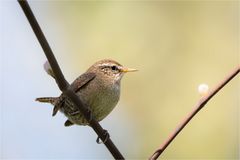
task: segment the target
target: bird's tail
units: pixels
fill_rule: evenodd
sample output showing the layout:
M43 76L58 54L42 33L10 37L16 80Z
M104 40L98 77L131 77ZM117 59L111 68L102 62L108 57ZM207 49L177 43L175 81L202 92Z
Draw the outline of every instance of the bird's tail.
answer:
M41 98L36 98L36 102L37 101L44 103L50 103L54 105L55 105L56 101L58 98L59 97L39 97Z

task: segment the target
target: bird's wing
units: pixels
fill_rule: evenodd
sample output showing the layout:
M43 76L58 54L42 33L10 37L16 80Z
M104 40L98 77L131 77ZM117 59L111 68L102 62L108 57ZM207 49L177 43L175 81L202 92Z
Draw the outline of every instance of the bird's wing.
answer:
M74 92L78 92L81 88L87 84L96 77L95 73L92 73L88 72L90 73L85 73L78 77L70 86L70 87ZM59 97L63 99L59 100L58 104L55 105L53 111L52 116L55 116L58 111L61 107L65 105L65 98L67 97L63 96L63 97L61 96Z
M65 128L66 127L74 125L75 124L70 121L71 120L66 120L64 124Z
M96 74L94 73L88 72L90 73L85 73L80 76L72 83L70 87L71 87L71 90L72 88L74 92L77 92L78 91L85 85L96 77Z

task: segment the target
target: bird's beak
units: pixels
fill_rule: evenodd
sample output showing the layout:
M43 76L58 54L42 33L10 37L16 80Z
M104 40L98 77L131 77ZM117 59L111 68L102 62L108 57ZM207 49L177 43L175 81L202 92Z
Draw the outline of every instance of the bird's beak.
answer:
M125 73L130 72L134 72L139 70L136 69L129 68L123 67L122 67L121 70L121 72Z

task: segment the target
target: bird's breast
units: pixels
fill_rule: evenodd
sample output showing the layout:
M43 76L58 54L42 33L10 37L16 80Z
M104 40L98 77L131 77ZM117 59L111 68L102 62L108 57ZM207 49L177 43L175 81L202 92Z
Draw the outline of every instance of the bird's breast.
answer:
M101 82L97 82L93 84L90 84L81 90L80 91L80 95L82 98L83 102L89 105L93 113L93 114L97 121L100 121L108 115L114 108L118 102L119 101L120 93L120 83L116 84L102 84Z

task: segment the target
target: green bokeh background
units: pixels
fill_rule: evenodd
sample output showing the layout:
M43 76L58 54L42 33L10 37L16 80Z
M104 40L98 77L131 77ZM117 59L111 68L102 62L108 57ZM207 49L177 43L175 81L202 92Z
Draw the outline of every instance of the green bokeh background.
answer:
M120 1L104 1L100 2L74 1L70 2L64 1L34 1L30 4L61 66L67 80L72 81L96 61L105 58L111 58L126 66L139 69L139 72L128 74L122 80L122 88L121 99L117 107L112 114L101 123L109 132L113 140L127 159L145 159L151 155L156 148L160 145L191 110L200 97L197 88L200 83L207 83L211 89L215 86L239 64L239 1L158 1L154 2ZM180 134L162 155L162 159L239 159L239 75L217 94ZM111 158L106 151L100 158ZM94 153L90 153L84 157L91 158ZM44 89L46 93L52 87L48 86ZM40 74L44 78L45 74L43 70ZM42 54L39 46L38 54ZM78 158L82 158L80 152ZM30 37L35 40L34 36ZM127 137L124 133L128 133Z

